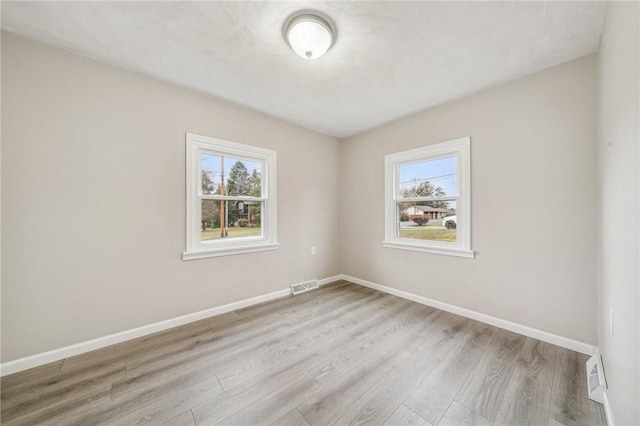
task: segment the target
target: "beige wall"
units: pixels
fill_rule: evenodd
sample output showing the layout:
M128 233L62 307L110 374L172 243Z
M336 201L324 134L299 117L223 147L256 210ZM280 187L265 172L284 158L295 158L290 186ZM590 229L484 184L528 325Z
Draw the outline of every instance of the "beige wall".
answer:
M596 341L596 257L597 213L596 190L596 58L592 55L523 78L348 139L342 142L151 78L118 69L9 34L2 33L2 362L277 290L304 279L329 277L340 272L595 345ZM270 148L278 152L279 239L282 247L276 251L184 262L179 259L184 248L184 132L192 132ZM384 248L383 155L468 135L472 137L472 246L478 257L467 259ZM310 245L318 246L318 256L309 256Z
M2 41L2 362L278 290L305 279L328 277L339 273L338 213L339 141L148 77L128 72L3 32ZM275 251L182 262L185 239L185 131L270 148L278 152L278 218L280 249ZM317 246L317 256L310 256L310 245Z
M596 177L596 57L591 55L508 83L345 140L341 145L342 171L342 272L357 277L591 344L596 344L596 234L597 230ZM471 135L472 247L477 253L475 260L385 248L380 244L384 238L384 155Z
M598 149L600 226L599 267L600 288L598 310L599 321L598 340L608 381L608 395L616 423L620 425L640 425L640 339L639 320L640 302L639 298L640 274L639 228L640 212L639 200L640 190L639 85L640 71L638 3L625 3L613 2L608 4L599 58L599 122ZM609 307L614 310L614 335L609 332Z

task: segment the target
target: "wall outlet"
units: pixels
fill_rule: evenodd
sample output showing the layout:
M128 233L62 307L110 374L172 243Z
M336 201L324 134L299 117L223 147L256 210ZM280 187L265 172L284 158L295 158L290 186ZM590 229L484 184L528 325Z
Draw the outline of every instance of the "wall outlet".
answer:
M613 307L609 307L609 313L608 322L610 335L613 335L614 333L614 314Z
M314 256L316 255L316 248L315 246L311 246L310 251L311 255Z

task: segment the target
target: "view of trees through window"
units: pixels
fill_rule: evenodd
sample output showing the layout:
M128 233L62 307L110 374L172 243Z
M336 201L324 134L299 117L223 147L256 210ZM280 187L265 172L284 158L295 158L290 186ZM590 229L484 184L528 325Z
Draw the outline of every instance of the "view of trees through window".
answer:
M398 222L399 237L404 238L451 242L456 242L456 202L457 190L456 167L456 157L447 157L438 159L399 165L397 170L399 179L397 193Z
M223 238L262 236L261 210L263 202L255 198L262 198L261 162L209 154L201 155L201 191L203 196L218 196L210 198L203 198L201 202L201 241Z

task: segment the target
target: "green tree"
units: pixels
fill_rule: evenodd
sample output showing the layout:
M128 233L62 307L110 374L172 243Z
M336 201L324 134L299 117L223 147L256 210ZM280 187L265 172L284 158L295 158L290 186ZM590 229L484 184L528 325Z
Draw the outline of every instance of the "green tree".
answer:
M231 168L226 186L227 194L232 196L243 195L249 195L251 191L251 178L245 165L241 161L237 161Z
M226 195L235 196L244 196L249 195L251 190L250 175L248 170L242 161L236 161L230 169L228 180L226 182ZM229 201L227 211L228 223L231 227L239 218L239 212L237 209L237 202L233 201Z
M240 161L236 161L230 169L228 180L226 182L226 194L233 196L243 196L262 197L261 184L261 174L259 170L255 169L250 174L245 164ZM245 205L247 206L245 211L241 211L237 209L237 202L229 202L227 213L228 217L228 222L231 226L241 219L247 220L247 224L254 225L259 224L261 211L261 203L245 201Z
M261 176L260 172L256 169L254 169L250 177L250 195L254 197L262 197L261 184ZM248 210L249 222L250 225L259 225L261 216L261 203L251 203Z
M254 197L260 197L261 195L261 177L260 172L256 169L254 169L251 175L249 180L250 186L250 195Z

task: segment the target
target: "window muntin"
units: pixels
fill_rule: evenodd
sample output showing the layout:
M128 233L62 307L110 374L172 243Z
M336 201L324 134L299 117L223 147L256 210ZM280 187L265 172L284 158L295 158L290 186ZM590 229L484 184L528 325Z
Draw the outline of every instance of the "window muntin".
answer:
M183 255L184 260L190 259L266 250L277 248L275 210L275 155L274 151L203 136L187 134L187 249Z
M386 202L386 216L385 247L422 251L468 257L474 257L470 245L470 170L470 137L455 140L385 156Z

